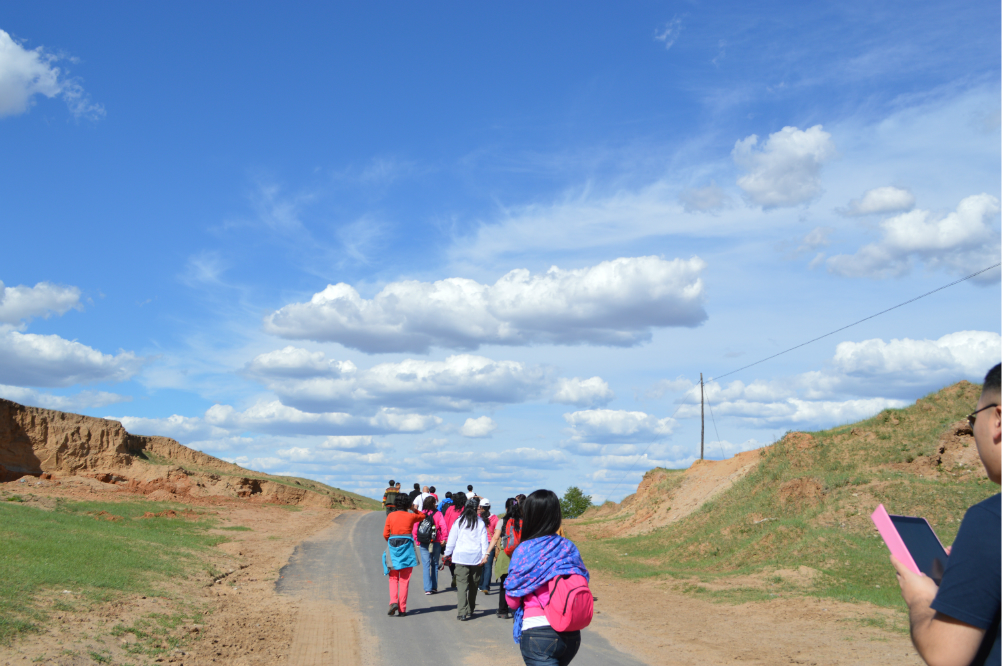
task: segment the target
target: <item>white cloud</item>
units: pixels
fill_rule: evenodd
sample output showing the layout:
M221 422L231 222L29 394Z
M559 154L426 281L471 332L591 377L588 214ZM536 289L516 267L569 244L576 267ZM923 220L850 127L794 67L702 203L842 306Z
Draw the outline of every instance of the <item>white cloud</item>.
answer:
M710 457L720 453L726 457L732 456L738 453L744 452L761 448L768 444L764 442L760 442L753 437L740 443L732 443L726 440L707 442L704 446L704 453L705 457Z
M851 216L859 216L871 214L900 212L912 209L915 203L915 197L909 190L890 186L886 186L869 190L859 199L851 200L846 208L837 211L844 215Z
M712 406L715 417L728 416L736 417L748 425L760 427L787 426L830 426L836 424L852 422L868 418L887 408L901 408L909 403L903 400L883 398L868 398L837 401L807 400L796 398L789 398L783 401L769 402L754 402L742 399L717 403ZM695 406L684 406L678 413L679 417L693 417L699 414L699 404Z
M667 393L676 393L682 391L686 391L693 387L694 383L689 379L679 375L675 380L660 380L644 392L645 397L658 399L662 397Z
M340 361L327 360L323 351L312 352L291 346L259 355L246 367L248 374L259 377L292 378L302 378L324 376L340 377L353 374L357 368L351 361Z
M710 380L705 387L705 395L715 417L731 416L748 425L759 427L786 426L809 427L825 427L866 418L888 407L903 407L910 401L896 398L934 390L963 379L979 381L991 366L998 362L1002 348L1002 336L995 332L962 331L945 335L937 340L892 339L889 343L879 339L839 343L828 368L766 382L758 380L748 385L736 379L725 386ZM677 413L677 418L698 418L700 411L698 395L688 395Z
M132 397L103 391L84 391L71 395L63 396L28 388L5 385L0 385L0 397L23 404L42 408L66 411L75 411L131 401Z
M732 155L734 162L749 173L738 179L737 183L746 193L750 201L766 208L793 206L809 201L822 193L820 174L821 166L830 160L837 154L830 134L824 131L820 124L803 131L789 126L771 135L761 148L755 149L759 142L758 135L752 135L736 142Z
M828 237L834 230L830 227L816 227L803 238L797 249L797 253L812 251L829 245L830 241Z
M633 455L606 455L598 456L590 462L599 469L590 476L594 480L601 480L618 481L623 479L623 474L620 472L610 478L609 472L613 470L636 470L642 473L656 467L665 467L672 468L681 466L677 461L655 458L646 453Z
M399 362L378 364L362 371L349 361L329 361L321 351L312 353L293 347L257 356L247 367L246 374L261 381L279 396L283 403L308 411L355 410L372 410L385 405L405 409L437 409L455 411L467 411L480 405L517 403L535 397L552 381L552 369L511 361L495 361L486 357L464 354L448 356L444 361L406 360Z
M61 58L44 51L41 47L31 50L26 49L15 41L7 32L0 30L0 117L24 113L30 108L36 95L43 95L50 98L61 96L73 114L79 117L97 118L105 114L102 105L93 103L78 82L67 77L56 64Z
M323 449L330 449L342 451L347 451L359 453L365 453L374 451L378 448L378 444L374 440L373 436L367 435L365 436L329 436L320 444L318 448Z
M487 437L496 430L498 426L490 417L485 415L477 418L468 418L458 432L463 436L471 438L480 438Z
M930 267L945 267L959 273L968 273L975 269L987 267L998 260L1000 249L999 231L995 222L999 210L999 201L991 195L982 193L964 198L955 211L940 217L929 211L915 210L884 220L880 225L884 236L877 242L866 245L854 254L833 256L826 261L830 272L846 276L878 278L907 274L914 260L920 260ZM998 271L980 277L983 283L998 284Z
M184 443L192 443L199 441L213 449L226 450L233 444L230 437L230 431L205 422L201 417L188 417L176 414L163 418L130 417L106 416L107 419L119 421L128 432L132 434L152 436L162 436L172 438ZM237 438L242 441L250 441L245 438Z
M992 365L999 362L1002 351L1002 336L995 332L975 331L961 331L945 335L937 340L892 339L889 343L877 338L860 342L842 342L837 347L833 362L837 369L849 375L867 378L882 377L911 382L918 381L934 383L952 382L964 377L973 378L982 377Z
M721 216L701 217L698 225L677 203L679 187L674 183L660 180L635 190L619 189L613 192L597 192L590 185L568 191L550 203L533 203L502 208L496 220L479 224L471 234L455 238L449 256L457 263L467 262L475 266L491 264L503 256L518 257L531 250L548 253L560 250L574 250L599 247L606 248L654 235L661 236L669 234L694 235L720 234L746 227L746 221Z
M565 421L569 424L573 441L599 443L648 441L663 439L671 434L674 422L673 418L659 418L639 411L600 409L593 409L564 414Z
M703 188L688 188L679 193L679 201L683 206L684 210L689 213L710 212L716 212L732 206L734 201L715 182Z
M443 423L439 417L405 413L390 409L381 409L374 416L360 417L345 413L307 413L274 401L257 403L242 412L229 405L212 405L201 418L175 415L166 418L106 417L121 422L128 431L135 434L169 436L184 442L199 440L223 440L242 433L264 433L284 436L297 435L327 435L327 439L319 447L323 449L365 451L373 442L364 435L424 432Z
M75 341L66 340L56 335L23 334L16 331L0 331L0 383L28 386L55 387L108 381L113 382L125 381L137 374L146 360L131 352L121 351L116 355L105 354Z
M654 37L656 41L664 42L666 50L670 49L676 41L681 32L682 22L681 18L675 17L660 28L655 30Z
M615 398L615 394L601 377L597 376L587 379L581 379L577 377L571 379L563 378L558 379L557 389L551 399L552 403L569 404L584 407L589 407L607 404Z
M32 287L21 285L14 287L6 287L0 280L0 324L16 325L36 317L47 317L53 313L61 315L71 309L81 309L80 298L81 292L77 287L53 285L47 282L41 282Z
M667 260L652 256L615 259L586 269L566 270L553 267L544 274L532 275L526 269L515 269L490 286L467 279L451 278L431 283L408 281L390 283L372 299L363 299L354 288L342 282L314 295L309 302L290 304L264 318L267 332L287 338L336 342L369 353L409 351L426 353L432 346L473 350L483 344L518 345L541 344L591 344L629 346L651 339L651 327L696 326L705 320L703 283L700 275L706 264L699 258Z
M401 412L393 409L381 409L372 417L362 417L340 412L312 413L304 412L276 401L256 403L244 411L240 411L228 405L214 405L207 410L204 416L204 422L231 432L254 432L284 434L356 435L406 432L413 433L426 431L439 425L442 421L439 417Z
M512 470L525 470L530 472L535 469L553 469L565 466L571 462L571 458L562 450L546 450L524 447L500 451L447 451L443 450L425 453L418 458L405 460L408 468L415 468L441 470L471 470L475 469L492 470L501 474L503 478L510 478Z
M291 447L286 449L277 449L275 454L281 461L268 466L276 467L283 463L335 465L374 465L385 466L391 464L392 460L385 454L380 452L369 452L349 451L334 449L322 449L314 450L304 447Z

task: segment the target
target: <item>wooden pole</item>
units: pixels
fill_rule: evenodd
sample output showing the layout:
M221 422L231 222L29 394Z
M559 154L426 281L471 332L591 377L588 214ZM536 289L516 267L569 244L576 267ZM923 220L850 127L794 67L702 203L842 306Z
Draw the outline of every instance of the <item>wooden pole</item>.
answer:
M704 391L703 376L701 372L700 375L701 401L701 437L700 460L704 460L704 434L705 430L704 407L703 405L704 401Z

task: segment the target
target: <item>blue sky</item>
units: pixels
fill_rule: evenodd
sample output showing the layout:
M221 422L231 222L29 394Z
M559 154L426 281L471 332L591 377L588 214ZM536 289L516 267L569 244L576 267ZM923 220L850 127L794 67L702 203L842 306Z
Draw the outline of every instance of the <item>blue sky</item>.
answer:
M999 7L982 3L557 3L506 7L219 3L79 5L39 2L0 9L0 220L0 396L26 403L120 419L131 432L163 435L254 469L307 476L375 497L390 477L455 489L470 483L489 497L578 484L598 500L623 497L649 467L690 465L699 448L698 377L713 378L997 263L1000 258ZM789 429L812 429L857 420L964 378L977 381L1002 355L1000 273L994 271L706 387L715 418L707 423L707 456L715 459L770 443Z

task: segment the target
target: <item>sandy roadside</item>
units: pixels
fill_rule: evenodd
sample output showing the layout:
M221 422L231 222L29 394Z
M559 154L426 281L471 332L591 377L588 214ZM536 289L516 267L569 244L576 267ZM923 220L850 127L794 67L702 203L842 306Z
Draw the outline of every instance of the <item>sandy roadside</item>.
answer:
M892 613L877 607L804 597L795 597L740 604L716 603L677 591L678 582L668 580L628 581L600 574L593 574L591 587L595 596L597 613L592 626L617 648L649 664L659 666L679 665L706 666L734 663L768 666L785 663L824 666L922 664L907 635L866 625L866 618Z
M70 666L100 663L123 664L224 664L246 666L288 663L301 600L275 593L275 583L298 542L327 527L341 511L326 509L303 509L212 498L195 506L198 511L212 514L218 525L215 531L229 539L209 556L216 568L228 573L214 582L207 575L164 585L165 597L122 596L110 603L91 605L72 603L78 599L77 591L49 590L42 595L42 605L50 607L50 620L41 633L29 635L8 648L0 646L0 665L36 663ZM128 625L153 613L166 614L201 610L205 614L201 623L184 622L171 630L171 635L184 638L182 647L153 657L129 652L129 644L137 642L134 634L112 635L115 625ZM0 484L0 495L17 493L41 508L54 497L107 501L145 500L150 498L124 493L112 486L87 479L72 482L50 483L40 482ZM77 607L72 610L53 610L68 605ZM225 530L234 527L250 528L246 531Z

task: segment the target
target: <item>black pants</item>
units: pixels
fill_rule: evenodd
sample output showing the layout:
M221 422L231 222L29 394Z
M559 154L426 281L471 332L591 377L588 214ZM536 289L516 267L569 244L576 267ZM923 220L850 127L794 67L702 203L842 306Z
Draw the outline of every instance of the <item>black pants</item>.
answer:
M580 646L580 631L558 633L549 626L527 629L522 633L520 645L521 653L526 666L567 666L577 653Z
M498 614L503 615L509 613L510 611L505 595L505 582L508 574L506 573L501 576L499 580L500 587L499 596L499 601Z

